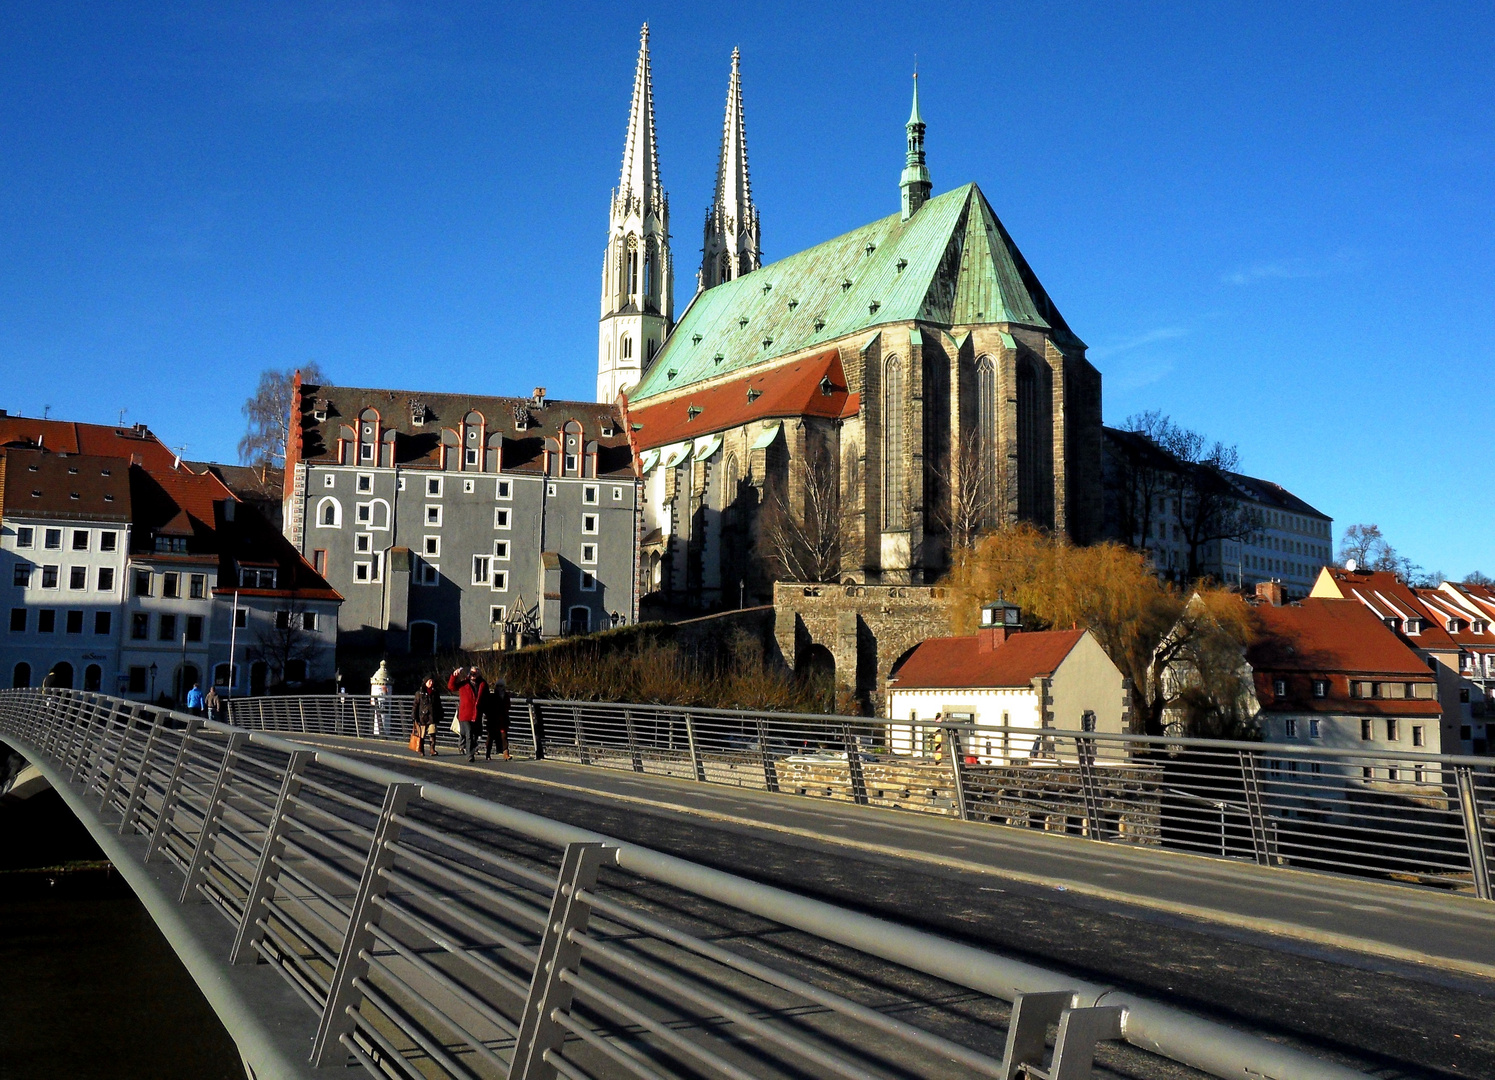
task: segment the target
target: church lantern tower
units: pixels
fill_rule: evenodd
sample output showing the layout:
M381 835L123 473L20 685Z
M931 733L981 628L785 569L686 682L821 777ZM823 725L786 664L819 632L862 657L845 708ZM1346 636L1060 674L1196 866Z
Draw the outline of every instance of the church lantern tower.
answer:
M927 166L924 146L925 126L919 110L917 72L913 77L913 99L910 117L906 125L907 139L906 163L901 176L900 187L902 194L902 220L908 220L930 197L932 189L931 179Z
M714 200L705 220L702 264L698 276L698 288L704 290L757 269L761 266L759 220L752 198L749 174L739 67L739 50L733 48L731 67Z
M602 275L597 401L610 402L639 382L673 326L673 269L669 245L668 198L660 183L648 45L649 29L646 23L642 28L619 186L612 193L608 241Z

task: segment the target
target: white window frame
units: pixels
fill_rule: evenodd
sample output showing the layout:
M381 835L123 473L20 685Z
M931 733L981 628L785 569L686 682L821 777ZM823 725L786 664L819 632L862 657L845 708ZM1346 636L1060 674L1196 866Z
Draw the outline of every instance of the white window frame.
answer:
M416 576L416 584L423 586L434 586L439 584L440 576L440 568L438 564L433 563L421 558Z
M499 530L506 530L511 529L512 521L512 512L510 508L506 507L497 507L494 511L494 529Z
M624 490L622 486L613 486L613 497L614 501L621 501L623 498L623 492Z
M511 546L509 540L494 540L493 554L492 558L499 561L510 561Z
M438 535L427 535L423 537L423 548L421 554L425 557L432 557L439 558L441 554L441 537Z
M444 476L426 476L425 496L428 498L442 498L444 491Z
M582 502L586 505L597 505L599 502L600 494L598 485L592 484L590 485L583 485L583 493Z
M496 481L495 490L495 499L502 500L510 500L513 496L513 481L507 478L501 478Z
M360 554L372 554L373 550L373 538L372 533L355 533L355 553Z
M549 482L546 486L546 491L547 497L555 497L557 494L557 484L553 482Z
M425 506L425 513L424 524L429 527L442 527L443 519L443 508L441 504L426 503Z
M331 496L324 496L317 504L314 519L316 528L342 528L342 508L339 500ZM324 508L330 505L334 508L333 520L330 524L324 521Z
M372 528L373 509L373 505L372 501L356 503L355 510L355 522L360 525Z
M367 472L359 472L356 479L355 491L360 494L373 494L374 486L374 474Z
M598 544L583 544L581 547L581 558L580 560L583 565L596 565L598 558Z
M463 481L463 494L471 494L475 493L475 480L470 478L465 478ZM471 453L475 453L475 451L468 451Z
M472 559L472 585L491 584L492 565L492 556L475 554Z
M355 583L372 583L373 579L372 562L364 560L354 561L354 579Z
M473 447L469 447L464 450L464 461L467 466L480 466L479 449ZM464 491L469 492L473 491L471 487L464 486Z
M589 535L594 535L598 533L599 514L592 513L583 515L582 524L582 533Z
M17 528L15 547L19 549L29 549L35 547L35 527L29 526L21 526Z
M85 529L74 529L71 531L69 551L90 551L92 542L91 530ZM77 539L80 534L84 537L84 541L81 547L77 544Z
M490 605L490 625L502 625L506 620L506 605Z
M490 582L491 590L499 592L503 592L508 590L508 582L509 572L506 570L494 569L491 572Z
M580 587L581 591L591 592L595 592L597 588L597 580L595 574L590 571L583 570L581 574L581 580Z
M324 474L324 489L331 489L335 487L336 483L336 477L334 473L328 472Z

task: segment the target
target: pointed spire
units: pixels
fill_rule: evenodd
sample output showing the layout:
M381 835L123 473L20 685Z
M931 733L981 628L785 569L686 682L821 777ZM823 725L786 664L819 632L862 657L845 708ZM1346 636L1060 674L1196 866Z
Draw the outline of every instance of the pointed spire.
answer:
M714 199L705 222L702 267L698 279L700 288L708 288L757 269L761 263L757 213L752 200L741 86L739 49L733 49Z
M920 114L918 98L917 70L913 77L913 101L909 120L906 125L907 141L906 163L900 181L902 196L902 220L908 220L931 195L932 185L926 162L924 146L925 125Z
M659 169L652 92L652 77L649 53L649 28L646 22L642 27L619 188L619 194L627 193L647 204L660 193Z

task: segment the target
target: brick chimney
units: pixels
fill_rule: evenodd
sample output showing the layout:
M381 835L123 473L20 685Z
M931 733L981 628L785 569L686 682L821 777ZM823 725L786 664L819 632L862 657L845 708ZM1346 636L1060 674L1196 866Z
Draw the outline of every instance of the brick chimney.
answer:
M1000 601L982 606L977 637L979 644L977 649L981 652L991 652L998 648L1010 637L1022 631L1021 612L1017 606L1008 604L999 599Z
M1258 582L1255 587L1256 596L1276 607L1284 606L1285 598L1285 591L1280 581L1273 580Z

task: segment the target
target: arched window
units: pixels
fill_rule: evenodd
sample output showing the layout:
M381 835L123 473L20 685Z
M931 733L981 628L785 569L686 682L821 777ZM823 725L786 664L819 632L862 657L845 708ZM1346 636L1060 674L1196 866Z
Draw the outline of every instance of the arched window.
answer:
M69 689L73 687L74 672L71 663L62 661L54 665L49 674L52 685L57 688Z
M630 297L637 292L638 274L638 254L636 237L630 236L628 240L627 263L627 293Z
M718 508L723 511L729 510L737 498L740 479L739 465L735 455L728 454L724 463L718 490Z
M632 358L632 347L633 345L631 335L625 334L621 339L619 353L620 359L627 360Z
M904 404L902 363L896 355L885 361L883 377L883 464L884 486L883 496L884 526L889 529L903 529L905 520L904 461Z
M656 263L657 257L654 243L652 239L647 242L644 263L644 272L642 288L642 295L647 300L653 298L655 293Z
M374 408L366 408L360 414L358 435L359 443L358 462L364 464L378 464L377 448L380 436L380 415Z
M987 507L988 524L992 524L990 518L1003 519L1008 507L994 505L993 492L997 460L997 368L992 356L984 355L977 361L977 429L974 449L977 457L976 461L962 464L976 469L980 484L981 504Z
M860 506L863 495L861 470L860 453L855 443L850 443L844 452L842 477L843 485L843 505L850 509Z
M317 527L323 527L340 528L342 523L342 513L340 503L337 499L329 496L321 499L317 505L316 518L315 517Z
M1048 457L1045 441L1049 436L1046 420L1048 411L1043 396L1043 381L1035 363L1029 356L1018 360L1016 372L1018 513L1020 518L1047 526L1046 501L1043 497L1045 468Z
M101 689L102 679L102 668L97 664L90 664L85 668L83 690L87 692L97 692Z
M25 662L15 664L13 671L12 687L18 689L30 687L31 679L31 666Z
M725 282L731 280L731 263L729 255L724 253L720 256L719 265L719 282Z
M569 611L567 634L587 634L590 630L590 621L591 611L585 606L572 606Z

